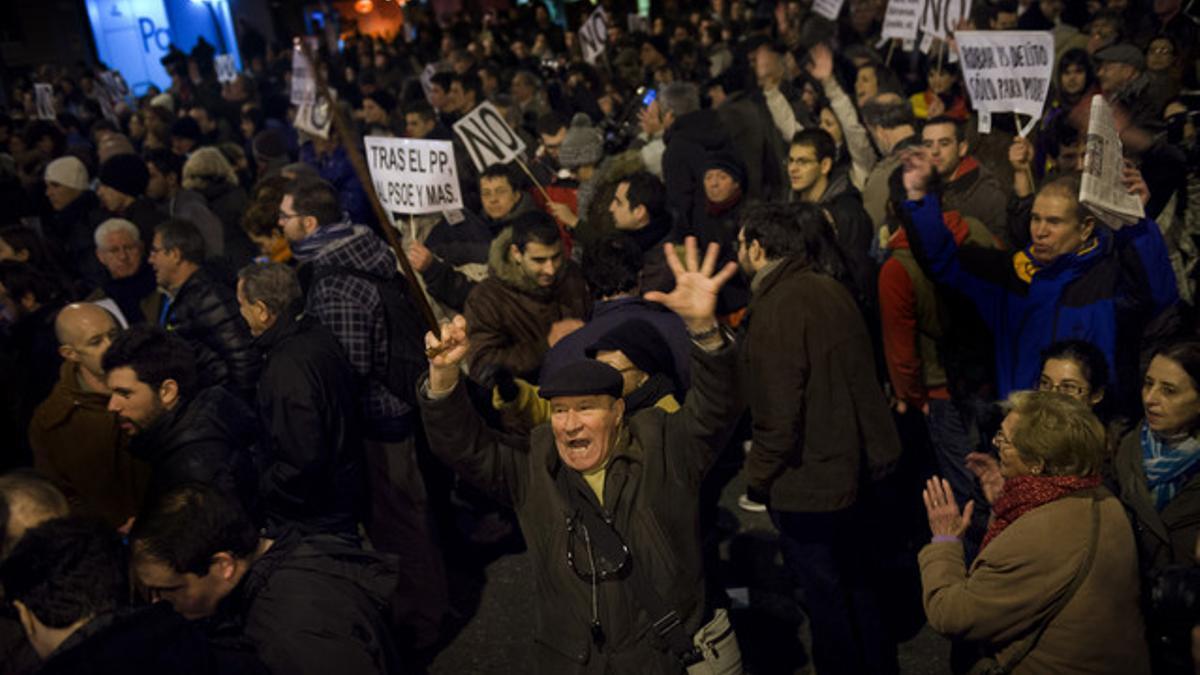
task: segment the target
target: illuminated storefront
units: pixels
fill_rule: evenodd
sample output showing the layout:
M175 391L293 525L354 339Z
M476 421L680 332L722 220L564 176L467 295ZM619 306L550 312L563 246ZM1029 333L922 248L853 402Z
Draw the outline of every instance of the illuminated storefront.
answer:
M232 54L240 71L241 65L228 0L85 0L99 58L110 67L120 71L136 95L142 95L152 83L163 90L170 85L170 79L160 62L172 43L185 53L191 51L201 36L214 47L217 54Z

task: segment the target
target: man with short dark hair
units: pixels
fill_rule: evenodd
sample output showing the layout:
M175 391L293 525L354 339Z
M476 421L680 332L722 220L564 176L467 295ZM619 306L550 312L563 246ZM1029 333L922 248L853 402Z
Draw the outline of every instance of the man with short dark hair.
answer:
M436 132L440 131L445 132L444 128L439 128L439 121L432 107L426 101L418 101L407 105L404 115L405 125L405 136L414 139L436 139L440 137ZM447 136L444 140L450 140Z
M795 200L820 206L833 220L838 241L844 252L857 264L869 254L874 236L872 221L863 206L861 194L851 185L848 173L833 174L833 166L836 155L836 148L831 136L822 129L807 129L798 133L791 141L788 158L788 175Z
M483 99L481 92L481 85L477 76L470 72L454 74L451 79L447 97L448 101L446 111L458 114L460 117L469 114Z
M413 612L404 619L422 647L436 642L448 604L443 564L427 514L427 492L416 458L420 422L413 405L417 377L409 365L422 363L420 334L425 322L408 294L413 291L397 270L398 263L391 248L367 227L345 221L333 186L319 179L301 179L287 185L279 209L279 224L300 264L298 274L307 294L305 312L322 322L336 337L363 387L358 400L361 410L362 434L370 485L371 512L366 531L377 550L400 554L404 578L412 581Z
M150 474L145 499L151 500L177 485L193 481L215 486L238 498L250 509L257 502L257 487L251 454L259 433L253 413L243 402L218 386L201 388L191 347L182 339L159 328L138 326L120 335L104 354L102 361L110 394L108 410L116 414L121 430L132 439L129 452L150 465Z
M188 342L194 349L203 382L207 385L224 385L247 401L252 399L259 367L259 358L244 324L238 317L236 299L230 289L215 280L202 266L204 259L205 243L195 226L184 220L169 220L156 227L149 260L154 269L164 300L156 324L174 333Z
M998 241L1007 243L1008 226L1007 217L1008 194L990 169L970 155L964 123L944 115L929 119L921 130L922 141L942 181L942 203L945 210L957 211L964 216L974 218L983 223Z
M290 523L307 532L354 533L361 511L359 504L366 489L358 422L359 412L353 371L334 335L315 318L303 312L304 297L294 270L280 263L248 265L239 272L237 295L241 313L265 358L257 393L257 411L264 434L266 464L259 483L267 523Z
M6 600L14 605L28 639L43 662L38 672L50 675L105 672L164 673L191 675L262 672L262 666L252 654L215 651L195 625L186 621L164 603L135 608L126 606L129 596L124 551L117 533L99 524L78 518L57 518L27 531L0 569Z
M518 176L509 165L497 164L484 169L479 179L479 192L482 203L482 213L478 216L467 209L449 214L436 224L423 242L414 240L410 243L407 255L415 270L421 273L431 296L439 302L456 311L462 311L468 296L476 281L462 271L466 268L486 265L491 244L498 234L517 217L534 209L534 203L528 192L521 188Z
M545 352L565 335L580 326L590 307L586 286L577 265L565 259L560 231L552 218L543 212L532 211L520 216L492 242L489 257L489 275L472 290L465 303L464 313L472 330L471 375L481 379L489 366L499 366L520 377L534 382Z
M813 637L813 663L821 673L884 673L897 671L895 647L887 635L871 584L869 533L854 523L870 522L862 504L867 480L880 481L893 471L900 455L900 443L886 401L874 374L871 339L854 298L822 265L834 243L825 215L814 205L763 204L746 213L739 239L739 262L751 280L753 295L744 324L743 369L752 420L752 447L746 459L747 498L767 507L779 532L784 559L804 594Z
M239 625L271 672L322 675L333 672L378 674L403 672L386 609L397 580L395 560L363 549L351 540L331 535L303 536L295 530L271 531L264 537L236 501L206 485L183 485L148 503L130 533L133 572L154 601L166 601L188 620L213 617L212 626L228 622Z
M216 258L225 254L224 227L219 219L208 207L205 198L197 191L185 189L181 186L185 158L165 150L150 150L146 155L149 180L145 195L155 202L167 218L186 220L194 225L204 238L205 258Z
M640 284L643 290L669 291L674 279L663 255L663 244L674 235L672 219L668 210L668 195L662 181L649 172L640 171L621 180L617 185L609 209L616 230L625 233L633 239L644 253Z

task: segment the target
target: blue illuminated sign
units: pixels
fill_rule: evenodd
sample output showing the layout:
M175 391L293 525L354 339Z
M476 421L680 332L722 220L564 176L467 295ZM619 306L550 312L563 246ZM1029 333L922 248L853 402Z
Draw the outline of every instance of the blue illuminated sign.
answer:
M160 62L172 43L186 53L191 51L201 36L214 47L217 54L233 53L237 68L242 69L227 0L85 0L100 60L122 73L135 95L143 95L152 84L164 90L170 86L170 78Z

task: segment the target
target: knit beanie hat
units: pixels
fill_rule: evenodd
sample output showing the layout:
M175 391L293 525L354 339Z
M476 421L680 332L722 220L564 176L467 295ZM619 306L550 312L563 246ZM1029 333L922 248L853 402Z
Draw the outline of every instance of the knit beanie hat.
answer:
M54 160L46 166L44 174L45 183L55 183L62 186L82 191L88 189L88 173L86 167L78 158L71 156L65 156Z
M174 121L170 128L170 136L175 137L185 138L199 142L202 137L202 133L197 121L190 117L183 117Z
M287 158L288 154L287 140L281 131L274 129L266 129L256 134L252 142L252 150L256 159L265 160Z
M732 178L737 183L744 188L746 183L746 171L741 159L731 153L725 152L718 152L709 156L703 168L705 174L710 170L716 169L724 172Z
M559 164L565 168L576 168L581 166L598 164L604 156L604 139L602 133L592 125L590 118L584 113L575 113L559 151Z
M121 154L109 158L101 167L99 173L99 180L101 184L127 195L135 198L144 194L149 181L149 174L145 163L139 156L132 154Z
M175 104L172 95L168 93L161 93L152 98L150 102L151 106L163 108L173 113L174 113Z
M598 351L620 351L639 369L651 376L661 374L666 376L678 387L678 376L673 355L660 331L647 321L640 319L632 319L617 324L584 351L589 358L594 358Z

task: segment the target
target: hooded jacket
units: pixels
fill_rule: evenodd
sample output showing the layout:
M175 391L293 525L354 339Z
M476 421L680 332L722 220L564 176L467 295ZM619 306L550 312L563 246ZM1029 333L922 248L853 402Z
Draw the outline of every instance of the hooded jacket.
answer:
M224 385L247 401L252 400L261 363L247 326L240 315L234 292L214 279L203 268L191 275L166 303L160 324L190 343L195 350L197 371L205 385Z
M492 244L489 256L489 276L472 289L465 304L464 313L468 323L471 345L468 357L472 376L479 379L488 366L500 366L527 380L535 380L544 355L549 348L547 337L552 324L563 319L585 319L590 311L591 302L581 271L573 261L565 261L553 286L546 288L539 287L510 256L512 229L507 227Z
M350 235L336 240L322 248L316 256L300 268L301 280L319 278L308 287L306 313L315 317L335 335L357 375L365 381L364 415L368 426L374 426L408 415L412 408L385 387L388 361L387 326L385 310L378 290L371 281L347 274L324 274L321 270L329 268L350 268L402 283L397 277L397 262L394 254L385 242L364 226L354 226Z
M971 156L967 156L960 163L954 174L945 184L942 195L943 208L947 211L957 211L963 216L974 218L982 222L997 240L1006 245L1008 237L1007 209L1008 203L1008 192L1003 189L999 181L992 171Z
M663 157L663 175L669 207L674 215L677 226L687 233L702 220L706 202L703 181L704 168L710 154L723 153L741 157L740 153L727 132L716 110L704 109L688 113L675 120L664 136L666 147Z
M563 555L571 543L583 548L565 524L572 510L559 478L596 509L601 506L581 475L561 462L550 425L536 427L527 444L516 445L487 428L468 400L465 383L461 382L447 397L431 401L424 383L420 404L432 451L464 479L514 509L529 548L536 605L534 671L548 675L623 673L662 675L683 672L679 661L651 643L649 612L639 605L628 575L597 583L595 611L592 602L592 586L574 572ZM736 376L736 349L731 345L714 352L692 349L693 386L683 407L673 415L654 405L628 416L615 441L602 486L603 508L633 557L630 574L644 574L678 616L686 635L692 635L707 617L698 516L700 483L743 408L737 389L728 385ZM597 618L604 637L602 648L593 639L592 618Z
M253 512L257 501L257 486L253 458L258 441L257 419L247 405L221 387L210 387L181 400L176 407L166 412L148 428L132 438L130 449L133 455L149 464L151 473L145 500L152 502L172 488L191 482L199 482L220 489L237 498L247 510Z
M115 529L137 514L149 474L149 467L127 451L128 439L121 430L115 415L108 411L109 395L85 390L78 382L78 365L65 360L60 371L60 377L49 397L38 406L29 425L29 438L36 470L54 482L67 497L74 513L99 517Z
M1077 338L1093 343L1106 355L1111 372L1117 373L1118 321L1127 326L1141 326L1179 298L1162 234L1153 220L1145 219L1113 233L1097 224L1093 242L1080 251L1062 256L1046 267L1036 264L1029 248L1012 254L957 246L943 222L940 199L932 194L918 201L906 201L903 206L912 217L908 230L910 244L923 255L926 273L936 282L958 289L970 298L995 337L997 396L1004 399L1011 391L1032 386L1040 374L1040 353L1054 341ZM1126 344L1124 352L1136 356L1136 344Z

